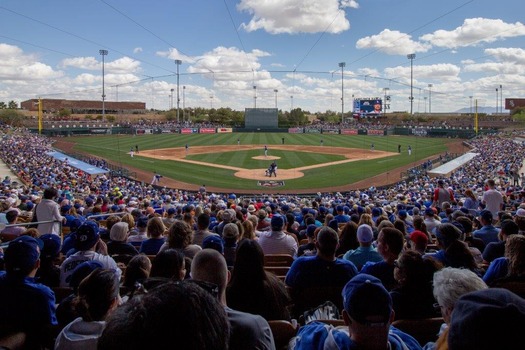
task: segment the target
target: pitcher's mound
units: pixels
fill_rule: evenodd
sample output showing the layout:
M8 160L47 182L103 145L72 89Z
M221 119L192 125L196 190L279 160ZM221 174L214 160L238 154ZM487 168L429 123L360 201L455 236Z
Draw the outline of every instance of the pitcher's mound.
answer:
M261 160L275 160L280 159L280 157L274 156L266 156L262 155L264 156L258 156L252 157L252 159Z
M305 176L301 171L293 170L294 169L289 170L285 170L277 169L277 176L272 176L271 178L265 175L265 171L268 169L249 169L251 170L246 169L246 170L237 171L235 174L236 177L247 179L260 180L287 180L299 178Z

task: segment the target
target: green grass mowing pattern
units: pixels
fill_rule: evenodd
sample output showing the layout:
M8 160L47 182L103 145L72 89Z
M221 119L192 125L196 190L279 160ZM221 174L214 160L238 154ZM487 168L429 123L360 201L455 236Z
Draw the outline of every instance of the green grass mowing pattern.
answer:
M252 168L248 165L251 160L250 151L236 152L220 152L220 145L237 145L237 138L243 145L256 144L261 146L261 151L253 150L263 156L263 145L267 143L270 156L280 150L272 149L272 145L281 145L281 138L285 137L285 145L307 145L319 146L322 138L325 147L338 147L370 149L372 142L376 149L397 153L397 146L401 144L402 154L379 159L359 161L338 165L307 170L304 177L285 181L285 186L280 189L292 189L304 190L332 186L341 186L383 173L407 164L419 164L420 160L431 155L442 153L446 150L444 139L407 136L386 136L310 134L262 133L225 133L223 134L191 134L187 135L175 134L142 135L138 136L112 135L67 138L77 144L75 148L115 162L124 167L128 165L153 172L157 171L165 176L185 182L210 186L260 190L255 181L236 178L233 171L179 162L156 160L140 157L140 153L133 158L127 153L138 144L140 150L181 147L188 144L191 152L191 146L217 146L217 152L209 157L221 157L227 153L234 153L231 161L245 168ZM306 158L306 153L283 151L282 159L277 162L283 170L287 158L293 168L309 165L311 160ZM310 154L308 157L318 157L320 163L325 162L327 154ZM410 157L407 153L407 145L411 145L413 151ZM256 168L266 168L270 162L264 161L262 166L257 165ZM236 153L240 158L234 160ZM228 164L220 160L220 164Z
M205 154L189 155L186 159L210 163L250 169L256 169L267 168L273 160L269 159L253 159L253 157L264 155L260 150L249 150L245 151L241 151L221 152ZM318 153L287 151L275 149L268 154L271 156L280 157L276 161L280 169L288 169L342 160L347 159L343 156Z

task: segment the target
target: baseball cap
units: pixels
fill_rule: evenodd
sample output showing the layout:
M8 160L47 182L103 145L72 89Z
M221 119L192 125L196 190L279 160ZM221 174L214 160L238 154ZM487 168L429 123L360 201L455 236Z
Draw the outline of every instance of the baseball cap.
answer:
M425 209L425 210L424 214L428 216L434 216L435 213L433 209L432 208L429 208Z
M410 235L409 237L411 241L415 244L419 246L426 245L428 242L428 236L424 233L423 232L418 230L414 230Z
M82 224L83 223L79 218L78 220L77 218L72 220L69 226L71 231L73 232L77 230Z
M99 261L93 260L89 260L82 263L75 267L72 273L68 278L69 278L68 282L70 287L76 291L82 280L86 277L92 272L98 268L103 268L103 264Z
M99 227L94 221L88 220L83 223L77 230L76 233L75 248L80 251L89 249L93 247L98 241L100 237L99 234Z
M344 309L354 320L362 324L369 325L383 325L389 322L392 311L392 298L379 279L371 275L360 273L353 277L345 286L342 292ZM369 322L368 318L374 316L374 322Z
M222 217L223 221L228 222L230 222L232 220L232 216L230 211L228 210L224 210L222 214Z
M374 238L373 231L370 225L366 224L362 224L358 227L357 232L357 238L359 242L367 243L372 241Z
M404 210L399 210L398 215L401 217L407 217L407 211L403 209Z
M147 227L148 219L148 217L146 216L142 216L138 218L137 223L137 227L143 227L141 228Z
M280 230L282 228L286 221L284 216L277 214L275 215L273 215L271 221L271 225L272 229L278 229Z
M252 204L251 203L248 207L248 209L247 209L249 213L254 213L256 210L255 206Z
M491 211L487 210L482 210L480 213L479 217L484 220L490 222L492 222L493 218L493 215Z
M41 251L41 256L44 258L51 259L55 258L59 254L61 246L61 239L59 235L49 233L40 236L39 238L43 243L43 247Z
M460 297L455 304L451 319L448 338L449 349L453 350L460 349L510 349L519 348L518 344L522 343L522 327L525 322L525 299L505 289L497 288L490 288L469 293Z
M170 215L172 215L176 213L176 212L175 208L171 207L167 210L167 214Z
M18 274L25 274L30 272L35 265L40 255L40 251L43 246L43 242L30 236L24 235L17 238L11 241L5 251L4 258L7 271Z
M372 216L375 217L382 215L380 214L382 213L380 208L376 207L375 206L372 210Z
M216 235L210 235L203 240L202 244L202 248L205 249L213 249L217 251L222 254L224 253L224 242L222 238Z
M315 224L310 224L309 226L308 224L306 231L306 235L309 237L314 237L314 233L317 227Z
M525 217L525 209L521 208L520 208L517 210L515 215L521 218Z

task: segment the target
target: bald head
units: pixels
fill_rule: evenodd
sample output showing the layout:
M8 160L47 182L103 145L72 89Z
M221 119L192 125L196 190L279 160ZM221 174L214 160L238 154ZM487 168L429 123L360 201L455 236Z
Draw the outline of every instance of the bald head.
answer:
M226 261L223 255L222 255L217 251L213 249L203 249L196 254L192 261L191 268L191 277L195 280L209 282L215 284L219 287L219 298L223 298L228 281L228 271Z

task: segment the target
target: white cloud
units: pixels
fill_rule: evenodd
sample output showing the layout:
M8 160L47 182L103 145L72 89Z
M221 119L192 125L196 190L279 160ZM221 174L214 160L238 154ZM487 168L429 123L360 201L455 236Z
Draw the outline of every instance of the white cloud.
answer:
M140 62L132 59L128 57L123 57L117 59L113 61L105 61L104 68L107 73L111 73L122 74L139 71L140 67ZM70 67L87 70L94 71L101 70L102 66L102 61L94 57L78 57L72 58L64 59L60 65L60 66L65 68Z
M482 42L488 43L507 38L525 35L525 25L519 22L513 23L506 23L499 19L474 18L465 19L462 25L450 31L444 30L438 30L431 34L422 35L420 39L428 42L434 46L450 48L454 48L468 46L472 46Z
M69 58L65 59L61 62L60 66L64 68L70 67L75 68L89 70L97 70L101 69L101 61L99 61L94 57L77 57L73 58Z
M377 49L385 53L392 55L401 55L419 52L425 52L430 49L431 45L412 40L410 35L396 31L386 29L379 33L379 34L366 37L359 39L356 44L356 48L361 49Z
M521 65L525 65L525 50L521 48L493 48L491 49L485 49L485 53L498 59L498 60Z
M21 49L16 46L5 44L0 44L0 81L6 82L9 81L27 81L57 78L63 76L62 72L53 70L50 66L37 61L37 57L33 55L27 55Z
M286 33L290 34L301 33L317 33L321 32L336 33L340 33L350 28L350 23L345 16L344 8L356 8L359 6L356 0L325 0L321 1L317 0L242 0L237 6L238 11L248 12L252 17L248 23L242 23L240 27L249 32L259 30L263 30L272 34L279 34Z
M413 73L414 79L423 80L437 79L445 81L453 81L457 80L461 71L460 67L455 65L446 63L447 64L421 65L413 65ZM410 78L411 68L406 66L398 66L385 69L385 74L388 76L392 76L406 80Z
M171 60L179 59L180 60L184 63L193 63L194 59L193 58L188 56L181 53L176 49L175 48L171 48L167 51L157 51L156 53L158 56L167 58Z
M135 54L143 52L143 49L140 47L135 48L133 49L133 53Z

